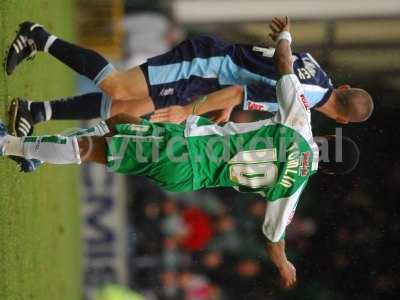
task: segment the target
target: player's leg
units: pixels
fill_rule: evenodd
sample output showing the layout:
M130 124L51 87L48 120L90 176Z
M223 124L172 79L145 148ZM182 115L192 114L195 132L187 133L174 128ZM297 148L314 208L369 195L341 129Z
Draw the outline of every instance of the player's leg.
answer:
M52 164L80 164L81 160L80 155L80 150L77 137L55 136L19 137L12 136L6 133L4 126L1 126L0 141L0 151L2 156L15 156L27 159L37 159L37 160Z
M20 171L26 173L30 173L36 171L44 162L40 160L35 158L27 158L20 156L12 155L12 152L9 152L9 158L16 162L17 166L18 166ZM109 133L108 125L103 121L95 126L87 129L81 129L72 131L67 137L73 136L78 137L88 137L103 136ZM0 126L3 132L6 132L5 128L0 120Z
M112 101L105 93L90 93L82 95L41 102L32 102L26 99L17 98L12 101L10 108L10 124L9 128L14 135L21 136L31 135L34 125L41 122L51 120L85 120L97 118L107 119L118 114L127 113L133 116L140 116L148 114L154 111L154 105L151 98L149 97L133 101L119 101L121 100Z
M6 151L4 147L3 151L9 156L9 158L15 161L19 167L20 171L22 172L29 173L35 171L45 162L36 158L26 158L23 156L15 155L11 154L16 151L12 149L16 147L12 147ZM94 126L90 128L86 129L81 129L75 130L66 135L68 137L73 137L82 138L80 137L88 138L99 137L104 136L110 133L107 123L105 121L101 121L101 122ZM119 117L119 119L112 120L110 124L116 123L116 121L125 122L134 121L133 119L129 118L130 119ZM0 122L0 128L5 136L7 132L4 125ZM15 142L14 136L9 138ZM28 143L32 140L27 139ZM17 145L22 145L21 143ZM47 140L47 138L44 139Z
M79 130L69 135L63 136L58 135L48 136L14 137L8 134L5 126L0 120L0 156L14 156L29 160L37 160L43 162L54 164L80 164L81 161L92 161L104 164L106 163L105 153L106 141L104 135L113 135L116 124L125 123L139 124L142 120L130 116L121 114L109 119L105 122L103 121L91 128Z
M109 117L109 113L111 109L111 99L103 93L98 93L90 93L82 95L57 99L48 101L37 101L33 102L27 99L17 98L13 100L9 108L10 120L9 128L14 135L20 136L24 136L32 134L34 125L49 120L87 120L102 117L100 118L106 119Z
M27 159L34 159L51 164L79 164L82 162L91 161L106 165L106 137L93 137L89 139L85 138L54 136L48 136L26 137L23 138L11 136L7 136L5 141L6 145L3 149L3 153L0 155L7 156L13 155Z
M73 44L56 37L45 30L41 25L30 22L25 22L20 25L20 29L15 39L10 48L6 62L6 70L8 74L11 74L19 63L25 59L33 57L37 51L49 52L53 56L80 74L90 79L112 98L121 98L125 99L142 98L148 96L147 83L141 69L138 67L131 70L125 74L125 72L118 72L103 56L96 52Z
M136 100L145 98L149 97L150 93L147 81L144 72L147 72L141 66L137 66L123 72L113 72L108 75L100 84L99 82L99 87L105 92L113 99L122 100Z
M106 137L94 137L90 139L79 139L78 142L80 152L81 162L95 162L103 165L107 165L106 152Z
M184 127L179 131L176 127L170 132L167 128L159 133L163 135L156 135L154 130L159 131L156 125L152 126L141 124L143 126L132 126L128 124L120 124L123 126L115 126L122 122L141 123L140 119L124 115L118 115L106 121L111 131L118 130L121 134L108 137L94 137L89 140L75 136L50 136L28 137L15 137L7 134L4 124L0 123L0 155L7 156L13 155L30 159L36 159L53 164L79 164L83 162L94 162L107 165L110 170L120 173L147 176L154 179L159 185L173 191L189 191L193 189L193 172L190 160L186 159L188 151L184 136ZM168 140L162 141L165 139L176 137L181 137L179 143L175 142L171 153L176 161L169 158L169 148L167 144ZM143 139L143 130L147 131L147 139ZM160 150L158 155L154 156L154 149Z

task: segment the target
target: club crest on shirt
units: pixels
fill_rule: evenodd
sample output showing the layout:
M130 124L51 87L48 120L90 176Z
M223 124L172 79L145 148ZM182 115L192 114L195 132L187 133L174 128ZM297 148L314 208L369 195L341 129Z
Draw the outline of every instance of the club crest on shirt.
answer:
M300 169L299 167L300 172L300 176L305 177L303 176L307 176L309 168L310 162L310 152L308 151L306 152L302 152L300 158Z
M267 109L266 105L262 103L258 103L248 100L247 105L247 109L250 110L254 110L263 111L267 110Z

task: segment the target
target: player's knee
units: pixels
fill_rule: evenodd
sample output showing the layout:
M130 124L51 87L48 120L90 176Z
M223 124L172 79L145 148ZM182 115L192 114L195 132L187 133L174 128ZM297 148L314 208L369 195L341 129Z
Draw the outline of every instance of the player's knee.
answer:
M121 79L121 72L115 71L106 78L101 82L100 87L106 94L114 100L115 99L121 99L126 96L126 92L124 89L123 83Z
M111 98L112 100L123 99L124 99L125 96L126 98L126 94L124 90L117 84L117 85L111 88L107 91L107 93Z
M239 95L243 93L243 87L240 85L234 85L232 86L232 90L236 95L240 94Z
M239 85L234 85L230 88L232 88L232 98L238 99L237 100L237 104L238 104L242 101L244 92L244 90L243 86Z

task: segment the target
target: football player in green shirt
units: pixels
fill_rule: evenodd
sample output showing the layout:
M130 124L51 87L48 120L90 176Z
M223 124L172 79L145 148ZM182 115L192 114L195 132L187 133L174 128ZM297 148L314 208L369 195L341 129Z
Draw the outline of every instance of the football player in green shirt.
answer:
M0 154L7 156L12 155L28 158L32 158L55 164L69 164L90 161L106 165L110 171L126 174L142 175L150 178L163 188L170 191L192 191L204 188L223 187L232 187L242 192L257 193L266 199L267 207L262 230L267 239L267 253L279 271L283 286L289 288L296 282L296 270L286 257L284 237L286 226L290 223L302 192L311 176L317 171L319 162L319 148L314 140L311 128L310 109L299 80L293 73L290 27L288 18L283 19L275 18L271 22L272 37L277 43L274 60L281 77L276 87L279 110L273 118L250 123L237 123L229 122L222 126L218 126L199 116L192 116L187 119L186 125L155 123L123 115L116 116L89 129L76 132L68 136L15 137L7 134L5 126L0 124ZM327 173L337 173L352 169L357 162L358 150L354 143L347 139L336 140L334 136L322 139L321 156L330 162L326 164L320 163ZM199 105L214 105L206 100L195 103L194 110ZM342 159L334 160L340 147Z

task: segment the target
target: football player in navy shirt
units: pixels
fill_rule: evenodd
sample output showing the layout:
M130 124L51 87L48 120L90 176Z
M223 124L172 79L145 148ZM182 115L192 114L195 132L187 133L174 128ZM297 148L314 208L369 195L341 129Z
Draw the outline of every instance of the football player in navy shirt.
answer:
M6 70L8 74L13 73L17 65L39 52L47 52L80 74L92 80L103 91L68 98L39 102L20 98L13 101L11 109L11 131L20 136L32 133L34 124L52 119L88 119L100 117L106 119L122 112L137 116L147 115L155 111L150 120L160 122L182 122L191 114L200 114L214 110L213 119L217 122L227 121L234 106L241 104L244 110L261 110L273 112L278 110L275 88L279 75L273 63L274 49L251 45L227 43L218 38L210 36L200 36L185 40L167 53L148 59L146 63L126 71L118 71L103 57L95 51L83 48L65 41L47 32L41 25L29 22L24 22L10 48L6 62ZM365 121L371 114L373 109L373 100L365 90L343 86L334 88L329 77L309 53L294 53L294 71L302 85L311 107L340 123Z

